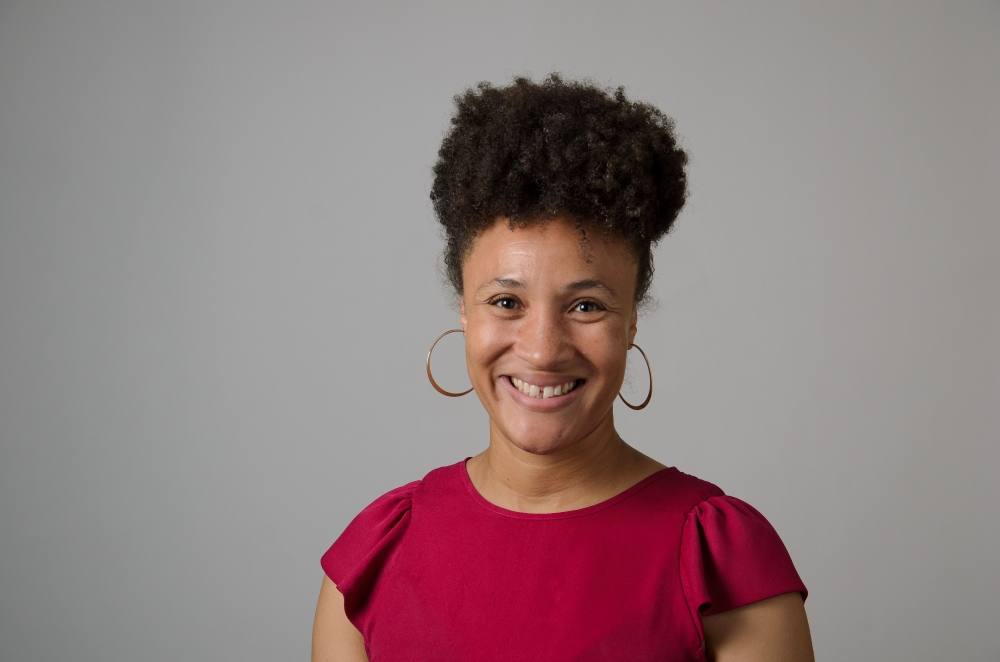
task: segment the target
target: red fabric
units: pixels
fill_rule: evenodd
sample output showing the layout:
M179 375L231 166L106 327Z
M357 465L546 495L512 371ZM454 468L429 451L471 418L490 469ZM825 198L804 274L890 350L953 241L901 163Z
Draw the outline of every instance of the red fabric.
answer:
M424 479L386 493L360 513L322 558L322 567L344 596L347 616L364 635L370 662L532 661L591 660L664 661L703 660L701 615L720 612L791 591L807 594L778 535L759 512L708 483L673 469L664 469L614 498L584 509L555 514L525 514L498 508L481 497L470 482L464 462L432 471Z

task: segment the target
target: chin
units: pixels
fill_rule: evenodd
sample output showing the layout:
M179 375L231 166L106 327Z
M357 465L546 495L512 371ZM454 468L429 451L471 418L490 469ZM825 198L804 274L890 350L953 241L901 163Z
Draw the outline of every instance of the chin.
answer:
M510 430L505 432L505 436L513 445L526 452L536 455L548 455L561 451L574 444L574 438L571 432L565 428L549 430L538 429L542 426L534 426L526 425L524 430Z
M533 443L532 442L522 443L514 440L513 444L520 449L528 453L541 456L545 455L549 455L563 450L566 446L543 442Z

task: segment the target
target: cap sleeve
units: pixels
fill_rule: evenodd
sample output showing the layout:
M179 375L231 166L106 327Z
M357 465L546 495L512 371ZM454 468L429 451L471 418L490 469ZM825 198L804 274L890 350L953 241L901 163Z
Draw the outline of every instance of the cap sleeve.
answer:
M346 616L358 626L364 619L367 607L376 591L379 577L392 564L409 524L411 513L412 496L419 480L391 491L378 498L357 515L321 559L322 568L344 597Z
M805 600L807 592L782 541L770 523L752 506L734 497L722 495L709 498L695 506L687 516L681 540L681 582L693 617L700 631L702 616L722 612L785 593L799 591Z

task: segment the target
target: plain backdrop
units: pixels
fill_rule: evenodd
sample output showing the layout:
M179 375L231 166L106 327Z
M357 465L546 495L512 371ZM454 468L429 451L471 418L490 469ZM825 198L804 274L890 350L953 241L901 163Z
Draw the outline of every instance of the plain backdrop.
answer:
M0 2L0 661L306 660L322 554L357 512L382 492L484 449L488 422L475 397L448 400L429 388L422 363L433 338L458 323L439 275L440 238L428 199L433 161L457 92L478 81L558 72L625 89L671 114L691 158L689 204L656 253L655 308L642 317L637 338L655 368L656 392L646 411L615 410L622 437L663 462L716 483L763 511L783 537L811 594L807 606L819 660L1000 660L1000 7L996 1L632 2L43 1ZM450 335L435 352L446 387L463 388L461 335ZM632 360L630 397L643 398L646 372Z

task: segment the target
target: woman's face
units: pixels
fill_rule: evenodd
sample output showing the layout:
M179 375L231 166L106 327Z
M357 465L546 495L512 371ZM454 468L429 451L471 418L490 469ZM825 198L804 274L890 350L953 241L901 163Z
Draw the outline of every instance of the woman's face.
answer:
M473 384L494 425L513 445L537 455L560 451L594 431L602 422L611 423L612 405L624 379L627 351L637 330L634 300L637 266L623 241L602 239L597 232L582 234L573 222L559 218L512 230L503 218L477 237L463 265L462 325L465 331L467 366Z

